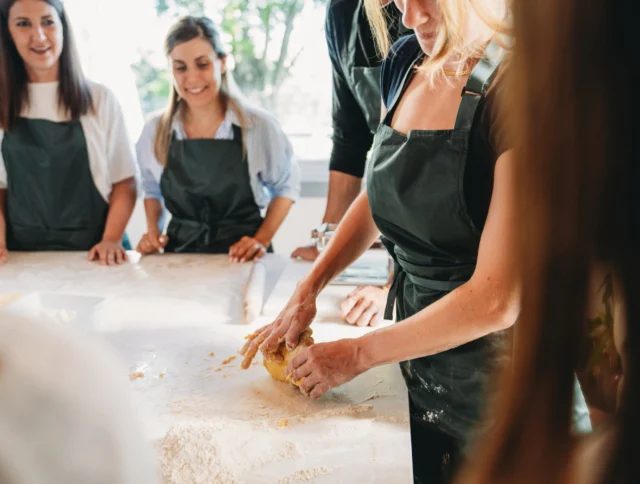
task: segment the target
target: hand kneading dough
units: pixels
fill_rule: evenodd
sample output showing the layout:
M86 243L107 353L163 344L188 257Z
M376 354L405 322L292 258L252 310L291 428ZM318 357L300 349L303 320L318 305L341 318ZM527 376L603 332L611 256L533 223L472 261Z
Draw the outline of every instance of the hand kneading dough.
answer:
M314 344L311 330L306 330L301 336L298 346L291 351L286 348L286 343L282 342L279 346L275 354L282 356L282 361L268 360L265 357L264 365L267 370L274 379L284 382L290 382L298 386L302 381L294 382L287 375L287 369L292 360L308 347Z

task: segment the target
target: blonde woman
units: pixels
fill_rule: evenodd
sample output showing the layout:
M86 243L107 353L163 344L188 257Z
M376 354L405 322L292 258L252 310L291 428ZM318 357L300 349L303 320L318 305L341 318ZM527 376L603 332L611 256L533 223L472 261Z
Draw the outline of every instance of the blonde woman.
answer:
M137 250L143 254L158 253L161 249L172 252L228 253L232 262L243 262L259 258L271 248L271 242L299 193L299 170L293 159L292 147L275 119L259 110L245 106L230 90L231 82L224 51L218 31L208 18L185 17L172 27L166 39L165 50L170 62L173 76L173 87L168 109L148 122L137 144L137 150L143 183L148 230L139 243ZM165 206L172 216L166 235L162 234L161 222ZM261 212L265 207L267 212L264 219Z
M396 42L382 66L381 87L385 113L375 136L374 149L367 175L367 192L357 197L328 246L275 322L260 331L245 352L250 360L259 347L268 359L282 338L292 348L314 319L316 297L329 281L357 258L381 234L397 265L386 315L389 319L395 302L397 324L360 337L311 346L294 359L289 369L295 379L304 379L301 388L315 398L378 365L400 362L409 392L414 476L415 483L448 483L463 457L463 452L483 411L485 384L502 350L505 330L513 325L520 309L510 250L514 223L512 169L512 153L497 144L492 81L499 69L500 57L486 54L499 31L486 23L469 0L396 0L405 27L415 32ZM506 0L487 0L473 3L497 19L506 16ZM369 19L379 18L380 1L370 0ZM375 24L383 37L387 29Z

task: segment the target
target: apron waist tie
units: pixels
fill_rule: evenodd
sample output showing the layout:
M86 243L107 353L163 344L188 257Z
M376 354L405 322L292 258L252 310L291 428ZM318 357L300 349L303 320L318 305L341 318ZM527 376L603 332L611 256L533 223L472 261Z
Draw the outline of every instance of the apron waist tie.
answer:
M384 320L393 320L393 311L397 295L397 292L401 275L401 271L403 275L404 273L395 259L394 260L394 271L390 288L388 293L387 300L384 313Z
M204 236L204 245L207 246L211 244L211 228L209 224L203 223L196 221L174 217L172 219L178 224L196 230L185 242L175 249L177 253L183 250L190 246Z
M393 319L393 312L394 306L399 294L400 289L404 283L406 277L414 284L418 286L441 292L450 292L456 289L466 283L466 281L441 281L415 275L407 272L402 267L397 261L394 261L394 273L391 286L389 290L387 301L383 318L389 320Z

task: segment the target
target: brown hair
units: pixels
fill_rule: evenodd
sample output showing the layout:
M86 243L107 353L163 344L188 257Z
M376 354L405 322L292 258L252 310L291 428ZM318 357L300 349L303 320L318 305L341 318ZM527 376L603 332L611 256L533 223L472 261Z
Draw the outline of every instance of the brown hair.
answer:
M208 41L217 55L221 59L226 58L227 54L223 47L219 33L211 20L205 17L197 17L187 16L180 19L170 30L165 41L165 53L168 57L176 46L197 38L202 38ZM180 99L174 85L172 86L168 106L158 124L154 144L154 153L157 159L162 165L166 164L168 154L172 138L172 124L175 114L180 115ZM238 116L243 132L247 125L247 117L244 110L231 73L227 69L222 74L220 93L223 103ZM243 150L246 155L246 147L245 138L243 135Z
M420 67L420 70L428 75L432 82L443 70L443 66L449 57L456 56L461 60L459 70L464 70L465 60L482 57L484 46L474 45L466 45L465 38L467 27L468 11L471 7L488 27L500 35L508 35L511 31L506 22L502 19L495 18L481 0L449 0L439 3L438 8L442 11L443 21L439 29L437 40L432 53ZM378 52L381 56L386 57L391 49L391 41L389 37L387 11L381 7L380 0L365 0L366 13L375 39ZM502 47L507 48L506 42L501 42ZM505 6L509 2L505 1Z
M10 10L17 0L0 0L0 128L6 131L10 130L20 116L24 107L29 105L28 77L24 62L18 52L10 35L8 22ZM72 120L76 120L93 109L93 102L88 83L82 71L73 34L61 0L41 0L54 7L60 19L63 31L63 45L59 60L59 77L58 102L65 110L67 114Z
M633 453L640 427L640 350L640 305L638 277L640 273L640 202L634 194L640 180L640 155L635 130L639 102L635 94L638 66L634 29L637 17L630 2L563 0L516 0L514 5L515 47L512 63L508 106L515 150L518 220L518 250L522 283L521 315L515 327L516 332L513 367L504 371L491 413L496 422L489 434L477 444L476 452L459 482L466 484L547 483L570 482L571 472L569 465L573 443L570 431L573 379L578 357L580 335L587 315L588 280L595 262L609 265L619 285L627 326L625 381L610 450L603 459L602 483L640 483L640 468Z

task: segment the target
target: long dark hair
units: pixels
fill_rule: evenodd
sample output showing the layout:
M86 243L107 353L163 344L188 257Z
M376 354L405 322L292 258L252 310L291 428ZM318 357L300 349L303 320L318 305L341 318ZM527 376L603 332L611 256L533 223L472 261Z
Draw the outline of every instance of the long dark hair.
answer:
M218 58L222 59L226 58L227 54L223 46L218 30L210 19L206 17L199 17L185 16L172 26L165 40L165 53L168 57L175 47L180 44L185 43L197 38L203 38L211 45ZM166 162L172 137L172 121L180 106L180 98L174 86L172 86L168 106L158 124L154 144L154 154L163 166ZM221 77L220 95L225 106L234 111L239 118L243 134L247 124L247 120L240 95L230 72L227 68ZM243 136L243 150L246 154L245 136Z
M0 128L9 132L24 108L29 103L28 84L29 80L24 63L18 52L10 35L8 22L10 9L17 0L0 0ZM58 101L72 120L76 120L93 109L93 102L89 87L81 68L72 30L69 24L62 2L58 0L42 0L53 7L57 12L62 24L64 40L59 62L59 80Z
M601 483L630 484L640 482L640 466L634 453L640 429L640 198L636 193L640 184L640 148L637 131L639 69L635 33L637 18L635 2L603 0L514 0L515 50L511 66L508 110L515 149L518 219L518 246L522 287L522 308L516 331L513 369L505 372L493 411L497 424L480 444L460 482L465 484L548 483L567 482L573 446L570 425L574 371L578 360L580 335L587 315L589 277L595 264L608 265L620 291L615 298L622 301L621 321L626 325L627 339L623 356L624 384L611 435L611 444L604 455L600 454L602 475L596 476Z

